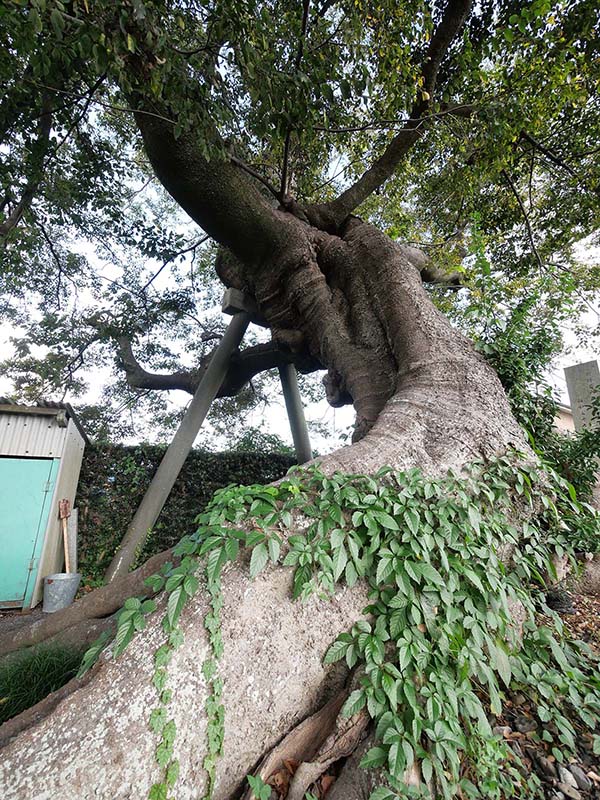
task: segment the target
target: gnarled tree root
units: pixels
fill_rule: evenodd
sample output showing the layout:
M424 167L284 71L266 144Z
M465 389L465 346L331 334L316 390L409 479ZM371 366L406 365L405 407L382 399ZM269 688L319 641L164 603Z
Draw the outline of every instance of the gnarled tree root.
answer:
M340 713L343 705L351 690L358 682L355 676L350 687L338 693L324 706L297 726L264 758L255 774L265 781L286 792L286 800L303 800L309 787L319 779L331 765L349 756L357 747L365 736L370 722L366 709L361 710L348 719ZM250 800L254 796L249 788L244 794L242 800ZM287 786L290 769L292 764L293 773ZM280 778L283 772L286 778Z
M90 645L97 640L100 635L116 626L117 614L105 618L84 620L51 636L37 644L8 653L0 658L0 665L4 666L36 652L40 649L54 648L83 654Z
M158 571L163 564L172 558L172 550L167 550L151 558L136 570L108 585L100 587L80 599L64 610L31 618L25 616L16 618L13 625L0 630L0 657L45 641L62 642L73 648L82 647L90 641L90 631L94 631L94 623L115 613L129 597L140 595L152 596L154 593L143 584L147 577ZM68 629L71 635L65 634Z

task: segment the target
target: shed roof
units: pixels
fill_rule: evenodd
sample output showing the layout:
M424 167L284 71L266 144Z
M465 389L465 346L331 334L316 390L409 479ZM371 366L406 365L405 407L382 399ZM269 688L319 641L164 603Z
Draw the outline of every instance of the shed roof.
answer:
M53 401L39 400L33 405L28 405L15 402L9 398L0 396L0 414L10 413L11 414L28 414L42 416L55 416L64 415L65 422L71 419L87 445L91 443L90 442L81 422L70 404L66 403Z

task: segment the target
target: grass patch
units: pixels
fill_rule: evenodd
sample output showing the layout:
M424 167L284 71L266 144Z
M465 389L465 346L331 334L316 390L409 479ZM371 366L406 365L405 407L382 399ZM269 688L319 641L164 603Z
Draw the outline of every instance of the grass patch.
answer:
M81 661L81 654L76 651L53 647L40 647L32 651L12 658L4 664L0 664L0 724L15 716L39 702L52 692L57 690L75 676Z

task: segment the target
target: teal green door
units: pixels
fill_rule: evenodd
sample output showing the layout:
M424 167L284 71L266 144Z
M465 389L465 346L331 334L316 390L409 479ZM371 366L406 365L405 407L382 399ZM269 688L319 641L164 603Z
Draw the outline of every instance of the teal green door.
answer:
M33 591L55 483L58 459L0 457L0 607L18 607L28 603Z

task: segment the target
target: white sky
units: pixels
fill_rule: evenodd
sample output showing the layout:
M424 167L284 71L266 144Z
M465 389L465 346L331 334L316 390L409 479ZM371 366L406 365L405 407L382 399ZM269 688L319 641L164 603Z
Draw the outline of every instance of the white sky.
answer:
M339 435L354 423L354 413L351 406L335 410L325 400L323 391L323 399L319 402L308 403L305 407L305 415L308 422L315 422L328 427L327 437L311 432L311 443L321 454L340 444ZM266 433L275 433L288 443L292 444L283 395L279 393L272 397L268 408L259 405L249 413L248 424L261 429ZM84 374L89 386L88 392L72 400L75 407L79 404L98 403L102 389L112 378L110 367ZM14 351L10 341L11 336L22 334L24 331L16 331L10 324L0 324L0 361L10 358ZM191 399L187 392L176 390L168 392L169 402L173 408L184 408ZM0 396L10 394L13 388L10 380L0 374ZM206 440L208 432L204 426L196 441L196 445L202 445L203 435ZM218 447L224 445L224 440L220 442L214 432L210 432ZM232 317L223 315L223 322L228 323ZM40 355L42 351L32 347L34 354ZM46 399L61 399L56 397ZM68 395L65 400L70 401Z

